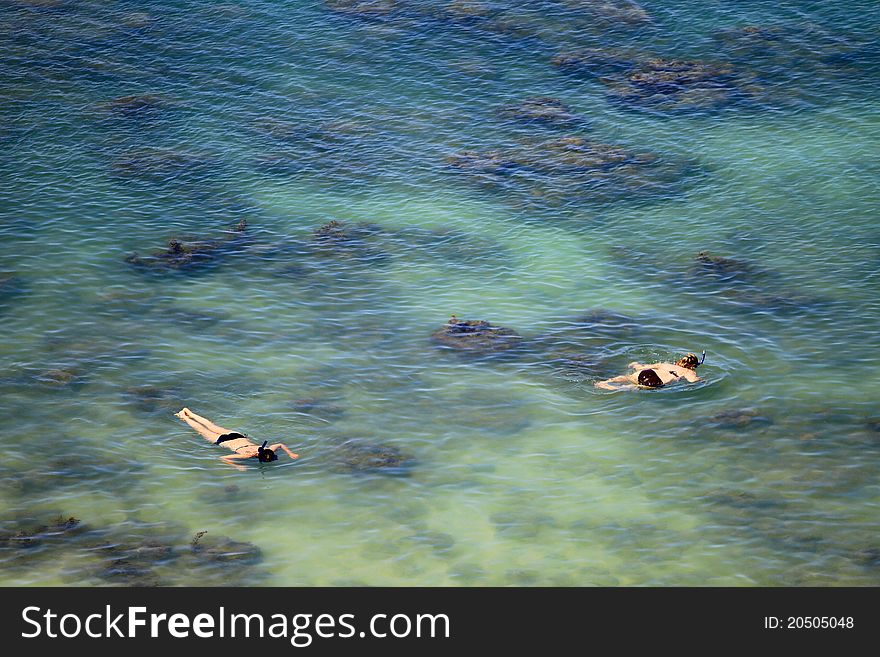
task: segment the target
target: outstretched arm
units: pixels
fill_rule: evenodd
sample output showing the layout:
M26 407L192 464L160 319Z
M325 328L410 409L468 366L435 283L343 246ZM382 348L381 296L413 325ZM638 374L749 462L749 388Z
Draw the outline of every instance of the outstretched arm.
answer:
M245 467L237 463L234 463L233 460L238 459L244 459L251 458L250 456L242 454L228 454L230 455L222 456L220 460L229 465L231 465L240 471L246 471Z
M276 444L270 445L270 449L277 452L279 448L283 450L291 459L297 459L298 455L290 450L287 446L282 443L274 443Z

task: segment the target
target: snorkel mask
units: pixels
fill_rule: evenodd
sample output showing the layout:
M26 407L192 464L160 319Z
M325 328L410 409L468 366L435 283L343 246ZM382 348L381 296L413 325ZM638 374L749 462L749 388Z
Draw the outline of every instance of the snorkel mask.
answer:
M689 353L677 361L676 365L690 369L695 369L704 363L706 356L706 351L702 349L702 355L700 359L694 353Z
M278 459L278 457L272 449L265 448L268 443L266 439L260 447L258 447L257 457L260 462L270 462Z

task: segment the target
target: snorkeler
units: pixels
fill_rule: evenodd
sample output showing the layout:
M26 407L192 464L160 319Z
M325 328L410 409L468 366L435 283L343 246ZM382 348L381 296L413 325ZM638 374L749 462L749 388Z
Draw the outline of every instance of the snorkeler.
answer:
M705 361L705 349L700 360L694 353L689 353L673 364L661 362L647 365L637 362L633 362L627 365L635 371L631 374L619 376L595 383L595 387L608 390L614 390L644 388L659 388L676 381L684 379L689 382L695 382L700 380L696 373L696 368Z
M253 442L244 434L223 428L196 414L186 407L174 415L184 421L206 439L217 445L221 445L233 451L233 454L221 457L222 461L242 471L246 468L232 461L236 459L256 458L261 462L270 462L279 459L275 450L282 449L291 459L295 459L299 456L282 443L275 443L268 447L265 440L261 446Z

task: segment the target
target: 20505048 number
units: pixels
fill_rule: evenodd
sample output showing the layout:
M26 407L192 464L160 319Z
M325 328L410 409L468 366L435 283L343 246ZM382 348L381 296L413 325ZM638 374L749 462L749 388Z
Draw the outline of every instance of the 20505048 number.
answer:
M787 622L787 628L794 629L824 629L845 628L850 629L854 627L854 621L853 617L788 617Z

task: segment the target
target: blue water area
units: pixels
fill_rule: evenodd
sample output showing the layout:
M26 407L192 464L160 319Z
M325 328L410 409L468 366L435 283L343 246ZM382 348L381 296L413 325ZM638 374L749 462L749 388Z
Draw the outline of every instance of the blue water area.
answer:
M880 585L880 374L880 228L880 114L877 102L880 16L873 2L614 0L349 0L212 3L182 1L15 0L0 2L0 408L5 459L0 466L0 583L7 585L815 585ZM224 427L287 446L300 457L238 468L173 414L185 406ZM699 382L648 390L601 391L594 383L629 371L628 363L668 361L706 349Z

